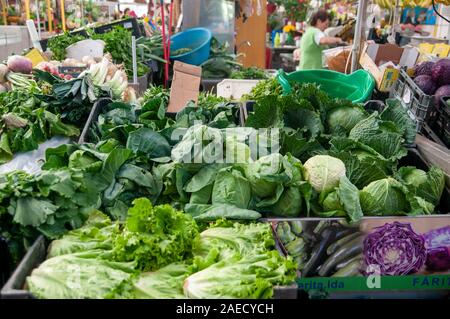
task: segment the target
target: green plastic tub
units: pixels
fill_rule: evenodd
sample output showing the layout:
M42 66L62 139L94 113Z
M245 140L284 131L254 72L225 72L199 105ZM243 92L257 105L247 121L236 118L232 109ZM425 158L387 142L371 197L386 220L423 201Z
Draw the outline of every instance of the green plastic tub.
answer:
M369 100L375 86L375 82L371 74L364 70L358 70L349 75L331 70L305 70L297 71L287 74L283 70L279 70L276 76L277 80L281 85L285 94L290 93L291 89L290 81L294 81L300 83L317 83L325 91L333 97L340 98L344 98L352 101L355 103L361 103Z

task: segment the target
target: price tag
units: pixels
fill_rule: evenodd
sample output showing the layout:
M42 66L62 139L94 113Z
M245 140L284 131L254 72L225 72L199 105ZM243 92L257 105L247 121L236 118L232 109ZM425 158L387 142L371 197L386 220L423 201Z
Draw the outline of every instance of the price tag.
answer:
M40 51L34 48L28 52L25 56L26 57L31 60L32 64L33 68L34 67L41 62L47 61L47 59L42 55Z
M410 104L411 100L411 92L409 88L405 88L402 99L404 103L409 104Z

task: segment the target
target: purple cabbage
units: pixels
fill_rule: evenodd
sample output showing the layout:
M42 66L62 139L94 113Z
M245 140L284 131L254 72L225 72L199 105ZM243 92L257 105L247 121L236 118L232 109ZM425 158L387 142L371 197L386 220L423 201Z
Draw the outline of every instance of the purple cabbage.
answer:
M435 63L435 62L430 61L426 61L421 63L415 67L415 76L427 75L431 76L432 72L432 69Z
M431 271L445 271L450 269L450 247L438 247L436 248L432 248L427 251L427 255L426 264L427 269Z
M416 77L415 77L414 81L423 92L427 95L432 95L436 92L437 86L430 75L420 75Z
M442 86L445 85L450 84L450 59L442 59L437 62L436 62L432 68L431 76L438 86Z
M439 87L434 94L434 102L436 106L439 106L440 100L442 97L446 96L450 96L450 85L445 85L440 87Z
M444 246L450 246L450 225L449 225L436 229L434 229L424 234L423 235L425 242L426 249L427 248L432 248Z
M392 222L376 228L376 230L366 236L363 249L364 259L366 267L370 265L379 266L381 275L405 275L417 272L422 268L425 263L427 255L424 238L413 230L410 223Z
M450 269L450 226L444 226L444 227L437 229L432 230L424 234L425 246L427 249L427 256L426 265L428 270L435 271L444 271Z

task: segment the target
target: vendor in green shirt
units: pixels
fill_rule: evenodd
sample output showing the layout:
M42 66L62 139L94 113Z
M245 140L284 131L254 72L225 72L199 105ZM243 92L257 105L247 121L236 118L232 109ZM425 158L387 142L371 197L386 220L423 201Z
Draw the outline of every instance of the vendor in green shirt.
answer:
M301 38L300 51L300 64L299 66L301 70L312 69L322 69L322 51L327 48L326 45L343 43L341 39L337 37L326 37L323 31L328 28L330 21L330 15L324 10L318 10L311 18L310 25Z

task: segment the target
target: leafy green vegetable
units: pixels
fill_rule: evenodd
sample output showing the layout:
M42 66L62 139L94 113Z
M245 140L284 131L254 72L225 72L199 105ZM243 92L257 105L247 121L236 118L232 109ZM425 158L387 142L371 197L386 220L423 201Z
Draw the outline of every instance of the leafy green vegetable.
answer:
M247 165L245 174L251 185L253 193L260 198L272 196L280 182L284 182L287 178L287 176L281 174L283 166L283 157L280 153L275 153L260 158L256 161Z
M0 163L4 163L12 159L13 155L18 152L30 151L38 148L39 144L57 135L72 137L79 136L79 131L76 127L63 123L61 116L50 112L51 106L38 100L33 93L22 91L12 91L0 94L0 114L1 118L0 123Z
M385 215L389 216L405 214L409 209L408 200L403 187L401 183L392 178L387 178L381 180L375 181L364 187L360 193L361 206L364 213L368 215Z
M209 222L214 221L218 219L223 218L230 220L255 220L261 217L261 214L253 210L238 207L234 205L226 204L214 204L210 205L206 204L186 204L184 208L185 212L193 216L196 221L201 222Z
M202 70L202 77L207 79L222 78L229 78L234 68L239 68L243 65L235 61L236 55L228 52L229 45L228 43L220 44L218 40L213 37L211 41L211 47L210 52L209 59L201 64Z
M66 48L75 43L82 40L86 40L84 36L79 34L72 34L68 32L64 32L66 33L51 38L48 40L47 47L51 50L53 54L52 59L54 60L61 61L66 58Z
M56 114L61 114L61 118L67 122L76 125L81 125L85 123L92 107L96 100L102 97L111 97L111 92L105 91L98 87L94 86L90 77L85 75L71 80L54 83L52 83L52 91L48 94L41 94L36 96L42 101L49 104L49 111L50 111ZM40 72L36 71L34 76L45 82L51 81L47 77L45 72Z
M375 156L373 156L369 153L364 156L360 156L361 153L358 153L358 150L348 152L344 151L340 152L330 151L328 153L329 155L340 159L345 164L346 170L346 175L351 182L359 189L361 189L365 186L374 181L386 178L389 172L390 164L383 162ZM332 150L337 140L333 139L331 142L332 146Z
M142 299L185 299L186 297L183 293L183 281L189 274L189 266L183 263L173 263L157 270L153 272L142 273L134 283L130 290L125 296L129 298Z
M305 174L305 179L309 181L315 190L319 192L326 191L330 190L339 185L340 178L346 175L346 169L344 163L340 160L336 158L330 156L324 155L318 155L311 158L304 164Z
M251 197L251 190L250 185L248 181L244 176L242 172L236 169L230 168L224 168L218 172L213 188L212 193L212 204L228 204L233 205L240 208L247 208L249 204Z
M280 116L281 111L278 105L278 97L273 95L269 95L260 99L256 103L255 108L255 112L250 114L246 122L246 127L252 127L257 129L262 128L277 127L280 120Z
M268 77L264 70L256 67L250 67L248 68L243 68L240 70L233 70L231 74L230 78L235 79L267 79Z
M100 206L100 196L94 186L83 175L76 171L64 170L50 170L36 176L32 176L22 172L14 172L0 176L0 212L8 212L10 217L19 227L20 231L26 236L27 225L37 228L48 237L54 238L71 229L80 227L89 214Z
M105 33L99 34L91 34L92 39L97 39L105 41L105 51L111 54L114 63L119 64L123 63L128 76L131 77L132 75L132 36L131 31L121 26L116 26L110 31ZM138 76L142 76L148 73L148 67L140 61L138 59L137 68L137 72ZM141 42L142 49L146 49L148 46Z
M401 133L400 135L394 123L390 122L382 122L377 118L378 114L374 112L367 118L355 125L349 134L349 138L368 146L387 160L396 160L406 155L406 150L403 146L404 139Z
M187 48L182 48L175 50L171 52L171 56L176 56L184 54L192 51L192 48L189 48L185 47Z
M272 287L274 283L284 284L291 283L294 278L291 274L295 268L294 262L283 259L275 250L261 255L252 255L241 258L233 258L216 263L211 266L188 277L184 282L183 288L184 292L187 297L196 299L205 298L247 298L251 299L260 298L268 298L272 297L273 291Z
M409 144L413 144L415 139L416 132L416 128L414 124L411 120L406 110L397 99L387 99L386 102L387 107L380 113L380 118L385 121L390 121L396 123L396 126L401 128L404 132L405 143Z
M129 209L127 218L125 228L114 240L113 249L114 258L118 261L135 261L138 268L145 271L157 269L176 261L180 261L189 257L191 253L192 246L198 234L198 229L196 224L190 216L174 209L170 205L152 206L151 202L145 198L141 198L133 201L133 207Z
M151 158L156 158L165 157L170 155L170 146L166 139L156 132L150 129L146 128L142 128L130 133L128 137L126 148L130 149L135 153L140 153L145 155Z
M302 209L302 195L299 189L295 187L287 187L281 195L279 199L273 207L273 216L290 217L298 217Z
M190 219L185 215L163 206L152 207L148 200L141 197L130 211L129 217L124 228L117 222L112 223L106 216L99 212L93 213L82 228L70 232L59 240L53 242L50 247L49 259L42 263L26 280L31 293L40 298L194 298L207 295L212 298L270 298L273 293L273 286L293 283L295 276L295 265L291 259L282 258L274 248L275 243L270 225L265 223L243 224L215 223L198 236L195 223L184 226L180 218L186 221ZM134 262L117 262L116 245L128 232L137 232L142 240L146 240L147 254L141 256L142 250L135 250ZM183 246L185 250L177 252L181 255L176 261L152 272L141 272L140 260L146 262L148 257L164 248L164 252L169 254L174 245ZM195 237L183 238L179 236L180 232L185 234L188 229L194 230ZM136 244L136 237L126 243L130 246ZM158 257L158 261L169 258L165 253ZM172 224L177 217L181 224ZM162 241L150 241L159 236ZM220 282L228 282L228 284L217 284Z
M47 258L50 258L62 255L85 252L91 250L103 250L108 251L113 248L113 238L119 231L118 223L112 223L108 217L99 211L94 211L89 217L83 226L75 230L71 231L59 239L52 241L48 249Z
M276 284L282 285L291 283L295 276L295 266L292 260L281 257L277 251L273 250L274 242L269 224L261 223L245 225L236 223L231 227L211 227L200 234L200 243L194 250L194 265L201 265L194 274L186 278L183 285L184 293L188 298L271 298L273 291L272 286ZM211 259L215 259L215 263L211 265Z
M51 258L45 261L27 277L27 284L31 293L39 298L48 299L71 299L90 298L94 299L103 298L122 283L129 280L134 270L134 263L119 263L103 259L98 259L95 251L89 251L80 253L63 255Z
M257 83L255 87L252 89L250 93L243 96L242 98L245 102L245 100L249 101L253 100L258 101L263 98L267 96L274 95L278 95L278 96L282 94L282 88L280 84L278 82L276 78L270 78L272 79L263 80Z
M327 113L327 122L330 132L339 132L340 129L344 130L348 134L355 125L366 117L365 113L363 109L357 105L352 105L350 104L336 107Z
M443 171L439 168L433 165L428 172L418 169L414 167L401 167L397 174L397 178L407 186L410 191L415 195L420 197L434 205L438 204L443 192L445 185L445 180Z

